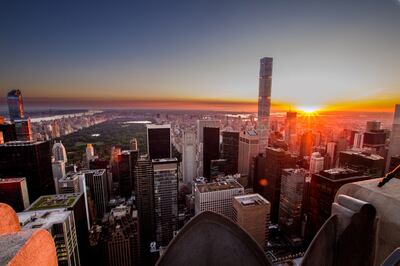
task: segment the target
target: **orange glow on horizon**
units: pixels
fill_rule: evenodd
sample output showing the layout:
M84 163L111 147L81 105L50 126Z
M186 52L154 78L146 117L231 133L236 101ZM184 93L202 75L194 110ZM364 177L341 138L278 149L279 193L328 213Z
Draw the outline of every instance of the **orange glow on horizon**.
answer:
M111 108L124 109L160 109L183 110L198 110L221 111L244 112L248 113L253 112L257 112L257 101L235 99L185 98L128 98L116 98L110 99L98 97L94 98L51 98L27 97L23 100L29 105L36 106L44 106L49 105L53 108L61 107L84 108ZM295 111L298 111L300 116L309 117L316 116L321 113L332 112L393 112L394 104L400 101L399 97L394 97L390 100L360 101L349 102L333 103L326 105L301 105L276 101L272 102L271 110L274 112L285 112L290 109L290 106L296 106ZM5 99L0 99L0 105L6 105Z

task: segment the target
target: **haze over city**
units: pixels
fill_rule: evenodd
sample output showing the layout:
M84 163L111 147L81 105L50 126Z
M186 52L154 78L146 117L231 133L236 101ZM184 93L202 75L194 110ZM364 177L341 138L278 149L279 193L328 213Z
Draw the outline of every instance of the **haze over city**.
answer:
M28 107L69 107L191 109L208 109L238 111L255 111L258 91L258 59L263 56L274 57L272 101L274 110L296 109L362 111L393 111L393 105L400 100L400 54L398 49L400 41L400 6L397 0L366 1L251 1L244 4L240 1L188 1L142 2L120 1L116 4L111 1L82 2L78 1L59 2L49 1L1 1L0 6L1 41L0 48L1 67L0 94L4 96L9 88L22 88Z

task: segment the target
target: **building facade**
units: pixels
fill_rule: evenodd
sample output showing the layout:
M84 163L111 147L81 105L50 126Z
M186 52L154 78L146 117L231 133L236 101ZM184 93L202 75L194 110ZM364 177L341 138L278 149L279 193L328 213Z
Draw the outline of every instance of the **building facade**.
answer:
M237 181L231 180L221 180L221 181L199 184L195 184L195 189L194 193L195 197L195 215L203 211L213 211L226 216L227 217L233 220L233 197L244 194L244 189Z
M247 195L235 196L233 202L233 220L257 241L258 244L265 250L267 246L268 238L268 229L270 221L270 203L259 194L249 194Z
M174 232L178 230L178 162L176 158L171 158L167 159L152 159L153 173L153 189L155 221L156 242L162 246L167 246L173 237Z

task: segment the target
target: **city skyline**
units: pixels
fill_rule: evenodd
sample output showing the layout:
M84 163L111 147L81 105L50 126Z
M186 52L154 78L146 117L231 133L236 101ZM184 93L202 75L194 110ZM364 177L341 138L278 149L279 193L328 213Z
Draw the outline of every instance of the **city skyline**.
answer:
M120 2L118 6L106 1L96 2L95 13L91 3L53 3L44 0L40 4L4 2L0 5L0 22L7 26L0 30L7 37L1 44L0 55L4 63L0 68L0 72L4 74L0 82L0 92L3 96L12 88L23 89L26 106L93 108L182 109L229 111L257 111L258 77L257 61L265 56L274 58L274 66L272 88L272 110L370 111L389 112L400 99L399 81L400 55L397 48L400 41L400 3L394 0L381 1L348 1L330 2L308 1L296 4L285 1L264 1L241 4L235 1L212 3L136 3ZM6 106L2 99L1 106Z

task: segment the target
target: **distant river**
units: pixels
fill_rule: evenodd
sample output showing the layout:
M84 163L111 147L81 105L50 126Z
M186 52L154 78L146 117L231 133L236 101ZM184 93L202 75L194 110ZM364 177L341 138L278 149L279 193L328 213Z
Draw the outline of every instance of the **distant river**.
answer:
M52 116L44 117L31 118L31 122L32 122L50 121L65 118L77 117L82 116L93 115L98 113L102 113L103 111L94 110L92 111L77 113L66 114L60 115L56 115Z

